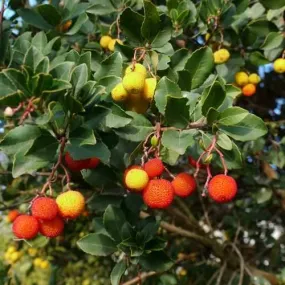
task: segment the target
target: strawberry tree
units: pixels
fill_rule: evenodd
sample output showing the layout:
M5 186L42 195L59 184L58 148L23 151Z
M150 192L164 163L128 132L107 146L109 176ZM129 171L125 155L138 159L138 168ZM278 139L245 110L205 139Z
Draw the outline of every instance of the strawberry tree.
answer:
M175 0L161 1L93 0L83 1L65 0L35 1L31 4L27 1L3 0L0 18L0 104L3 124L0 143L1 157L1 183L3 187L0 210L7 211L7 221L3 222L13 246L7 249L0 276L2 283L32 284L30 273L38 267L45 269L53 266L63 271L61 276L52 269L44 284L90 284L113 284L281 284L284 278L283 240L270 235L274 228L280 234L284 229L284 201L282 169L285 163L282 133L284 122L272 113L260 111L258 97L265 89L280 83L267 83L267 77L260 71L269 68L271 77L277 82L284 82L285 65L284 16L285 4L283 0L226 0ZM66 261L75 260L89 274L84 280L72 269L67 275ZM105 261L110 280L102 279L92 264L96 260ZM49 263L39 255L28 253L35 247L40 247L43 254L49 256ZM17 266L25 262L24 274L17 273ZM28 252L25 258L18 252Z

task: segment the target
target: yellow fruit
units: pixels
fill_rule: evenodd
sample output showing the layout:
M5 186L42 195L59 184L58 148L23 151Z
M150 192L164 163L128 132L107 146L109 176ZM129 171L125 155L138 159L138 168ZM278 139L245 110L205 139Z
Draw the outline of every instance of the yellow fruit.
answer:
M144 88L143 92L143 96L145 100L150 101L153 99L155 93L155 89L157 84L157 82L156 78L149 78L145 80Z
M33 248L29 248L28 250L28 254L32 257L34 257L37 253L37 249Z
M148 175L147 174L144 170L140 169L131 169L127 174L125 178L125 183L128 189L136 191L141 191L147 186L149 179Z
M128 98L128 94L127 92L124 88L123 84L121 83L120 83L116 85L112 91L111 94L114 101L118 102L126 100Z
M23 255L19 252L17 251L12 253L11 253L10 257L10 261L13 263L17 262L21 257Z
M12 253L17 251L16 247L14 246L10 246L8 247L6 252L8 253Z
M39 265L39 266L41 269L45 269L49 268L49 262L46 260L42 260Z
M226 49L221 49L215 52L214 53L214 61L216 64L220 64L224 63L228 61L230 57L230 54L228 50Z
M144 78L148 77L147 76L147 72L146 68L141 64L137 63L134 66L134 70L133 68L133 64L130 65L130 67L129 65L125 71L125 75L126 75L132 72L138 72L144 75Z
M79 192L77 191L70 190L61 194L56 198L56 202L59 208L59 214L64 218L69 218L73 219L76 218L81 215L84 210L85 206L85 199L83 195Z
M106 35L107 36L102 36L100 40L100 46L105 49L107 49L109 44L112 39L110 36Z
M85 279L82 283L82 285L90 285L91 283L89 279Z
M9 261L11 256L11 253L7 252L4 254L4 259L7 261Z
M244 86L249 83L249 75L248 77L247 73L243 72L238 72L238 74L237 72L235 76L235 80L237 84L237 85L242 86Z
M123 42L119 39L113 39L109 42L108 47L108 48L110 51L114 51L116 42L121 45L123 45Z
M136 104L135 102L141 101L142 97L143 96L139 93L135 94L134 92L133 94L129 94L129 96L128 101L134 103L132 104Z
M141 92L143 90L144 86L145 79L143 75L141 73L137 72L132 72L124 76L123 81L123 85L126 91L131 94L137 94Z
M278 73L284 73L285 71L285 59L281 58L280 58L274 61L274 71Z
M139 114L144 114L147 110L149 106L149 102L145 100L142 98L138 99L140 100L128 100L126 106L127 110L135 112Z
M208 33L205 35L205 40L206 42L210 39L211 35L212 34Z
M254 73L252 75L251 73L249 77L248 80L249 78L249 83L254 84L258 84L261 80L261 79L258 74Z
M40 258L35 258L33 261L34 266L39 267L41 263L43 260Z

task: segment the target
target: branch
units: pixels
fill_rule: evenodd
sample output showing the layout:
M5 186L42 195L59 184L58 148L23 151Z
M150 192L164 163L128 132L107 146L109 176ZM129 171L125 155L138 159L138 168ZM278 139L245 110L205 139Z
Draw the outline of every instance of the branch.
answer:
M159 272L156 272L153 271L149 272L143 273L136 277L131 280L124 283L121 285L130 285L137 284L137 283L146 279L152 276L159 274Z

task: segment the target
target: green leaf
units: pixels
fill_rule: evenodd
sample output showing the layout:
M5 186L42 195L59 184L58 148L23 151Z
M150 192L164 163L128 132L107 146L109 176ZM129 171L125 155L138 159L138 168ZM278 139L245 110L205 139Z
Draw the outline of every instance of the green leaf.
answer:
M120 283L120 281L126 269L127 268L126 263L123 259L122 261L118 262L114 267L112 271L110 276L111 284L114 285L119 285Z
M185 65L190 57L191 55L189 52L189 50L183 48L176 51L171 57L171 67L172 67L174 71L181 71L184 69Z
M270 61L266 59L262 53L257 51L250 53L249 58L250 62L256 66L264 65L270 63Z
M123 32L130 41L138 44L142 42L141 29L144 19L144 17L138 13L129 8L126 8L120 17L120 27L123 31Z
M122 237L121 236L121 231L123 226L126 221L125 215L124 214L121 209L112 205L109 205L106 210L104 214L103 219L104 225L111 238L112 238L117 242L121 241Z
M93 4L88 8L86 12L95 15L108 15L111 13L115 12L116 10L115 8L109 0L96 0L98 1L89 2Z
M248 141L255 140L260 137L266 134L267 132L267 128L262 119L252 114L248 114L244 119L237 124L229 126L219 125L219 129L226 134L236 140L241 141Z
M191 89L195 89L202 85L209 76L213 70L214 66L214 59L212 51L209 47L204 47L199 49L198 49L194 52L193 52L191 56L188 60L185 66L185 69L190 73L190 77L189 80L191 80Z
M166 271L170 269L174 264L171 260L164 252L160 251L156 252L153 252L147 255L145 255L141 256L139 262L141 265L145 270L154 271Z
M174 98L178 98L182 97L181 91L178 85L166 77L164 77L158 82L157 87L155 93L155 102L156 106L161 114L165 114L165 110L167 105L167 96L170 96Z
M163 132L162 139L162 145L172 150L181 155L183 155L186 151L188 147L193 145L194 143L194 137L197 133L197 131L195 130L188 130L178 131L172 130L168 130Z
M264 50L269 50L277 48L281 46L283 42L283 47L284 45L284 37L282 33L280 32L272 32L270 33L269 33L261 47Z
M66 61L68 62L64 62L57 65L52 69L51 68L50 72L54 78L60 79L62 80L69 81L70 79L71 70L72 70L75 64L76 63L72 62Z
M55 27L56 26L60 24L61 20L61 16L56 8L52 5L47 4L43 4L36 7L37 12L40 14L47 23Z
M232 147L232 142L231 140L226 134L220 133L218 136L217 144L222 148L226 150L231 150L233 146Z
M71 80L72 84L74 87L74 95L76 98L78 94L84 85L87 83L88 79L88 72L87 65L84 63L82 63L74 68L71 75Z
M77 244L81 250L82 250L86 253L97 256L105 256L109 255L113 253L117 250L116 245L113 240L108 237L108 236L101 234L89 234L78 241Z
M148 0L144 0L144 19L141 28L141 32L142 36L150 42L154 39L158 32L160 27L160 20L158 12L156 6Z
M285 6L284 0L270 0L272 1L264 0L260 0L260 2L265 8L270 9L279 9Z
M242 108L238 107L231 107L222 112L219 117L219 123L223 125L229 126L230 125L234 125L238 123L244 119L249 113L248 111Z
M151 44L152 48L160 48L167 44L170 40L171 38L172 30L171 26L165 25L167 26L163 26L158 33Z
M231 142L232 146L232 149L230 150L225 149L224 147L230 148L228 147L231 145L227 144L226 146L225 141L223 141L223 145L219 144L220 147L223 148L222 151L226 164L228 169L238 169L242 168L242 156L240 151L237 145L233 142ZM221 168L223 168L223 166L220 160L218 160L218 163Z
M96 141L96 139L93 130L89 128L83 127L82 126L78 128L70 133L69 138L70 143L74 146L80 147L84 145L95 145Z
M104 77L113 75L116 76L120 77L122 73L122 66L123 60L121 54L117 52L115 52L107 58L101 62L101 64L99 68L95 74L94 77L97 81Z
M9 38L11 33L10 29L3 29L2 27L2 32L0 36L0 63L2 66L4 62L8 51L8 49L10 45Z
M77 19L76 22L72 25L71 29L67 32L65 34L70 36L74 35L79 32L79 31L83 25L84 23L88 21L88 17L86 13L81 14Z
M210 108L218 109L223 103L225 99L226 95L226 93L223 87L219 81L215 81L209 88L205 89L201 98L202 104L202 114L205 116L207 116L208 112L209 112Z
M42 53L36 48L33 46L32 45L26 53L24 59L24 65L25 65L31 68L33 72L35 71L37 66L44 57Z
M129 124L132 120L132 117L125 113L125 111L118 106L117 105L113 105L110 110L112 112L109 112L105 119L105 125L110 128L119 128L124 127Z

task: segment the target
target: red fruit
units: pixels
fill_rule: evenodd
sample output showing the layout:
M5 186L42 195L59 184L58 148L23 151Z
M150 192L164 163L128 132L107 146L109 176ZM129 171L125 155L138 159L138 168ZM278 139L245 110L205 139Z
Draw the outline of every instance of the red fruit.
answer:
M57 216L58 212L58 206L55 200L51 198L45 197L41 197L37 198L33 201L31 209L32 214L35 218L43 220L52 220Z
M57 237L58 236L62 234L64 227L64 223L63 219L57 216L53 220L47 221L42 221L40 224L40 233L44 236L51 238Z
M24 239L32 239L38 234L39 228L39 223L37 219L35 217L27 215L19 215L15 220L12 227L12 230L14 234L17 238Z
M125 187L127 188L125 181L126 176L129 171L133 169L142 169L142 167L138 165L132 165L134 166L129 166L129 167L125 169L123 177L123 182Z
M193 157L189 156L188 157L189 164L196 168L197 168L197 162ZM199 163L199 168L203 168L202 169L206 168L206 165L204 164Z
M99 164L100 163L100 159L99 159L95 157L90 159L89 160L87 168L89 169L93 169L96 168Z
M75 160L71 157L69 153L67 152L65 155L65 162L68 168L73 171L82 171L80 170L88 168L89 163L90 159L79 160Z
M178 196L183 197L187 197L191 195L196 189L196 182L193 176L192 176L187 173L181 173L177 175L172 182L172 185L174 189L175 194Z
M149 178L153 178L159 176L163 173L164 169L164 166L162 162L159 158L154 158L156 159L152 159L145 163L144 168L144 169L147 173L149 177Z
M159 209L167 208L172 202L174 198L174 190L171 183L168 181L164 179L159 179L155 180L150 180L147 186L143 191L143 199L146 205L148 205L150 208Z
M20 214L21 213L17 210L13 210L9 211L9 212L7 216L7 221L12 223Z
M208 186L208 192L211 198L215 201L219 203L226 203L231 201L236 196L237 192L237 184L235 180L232 177L221 174L213 177L210 182Z

